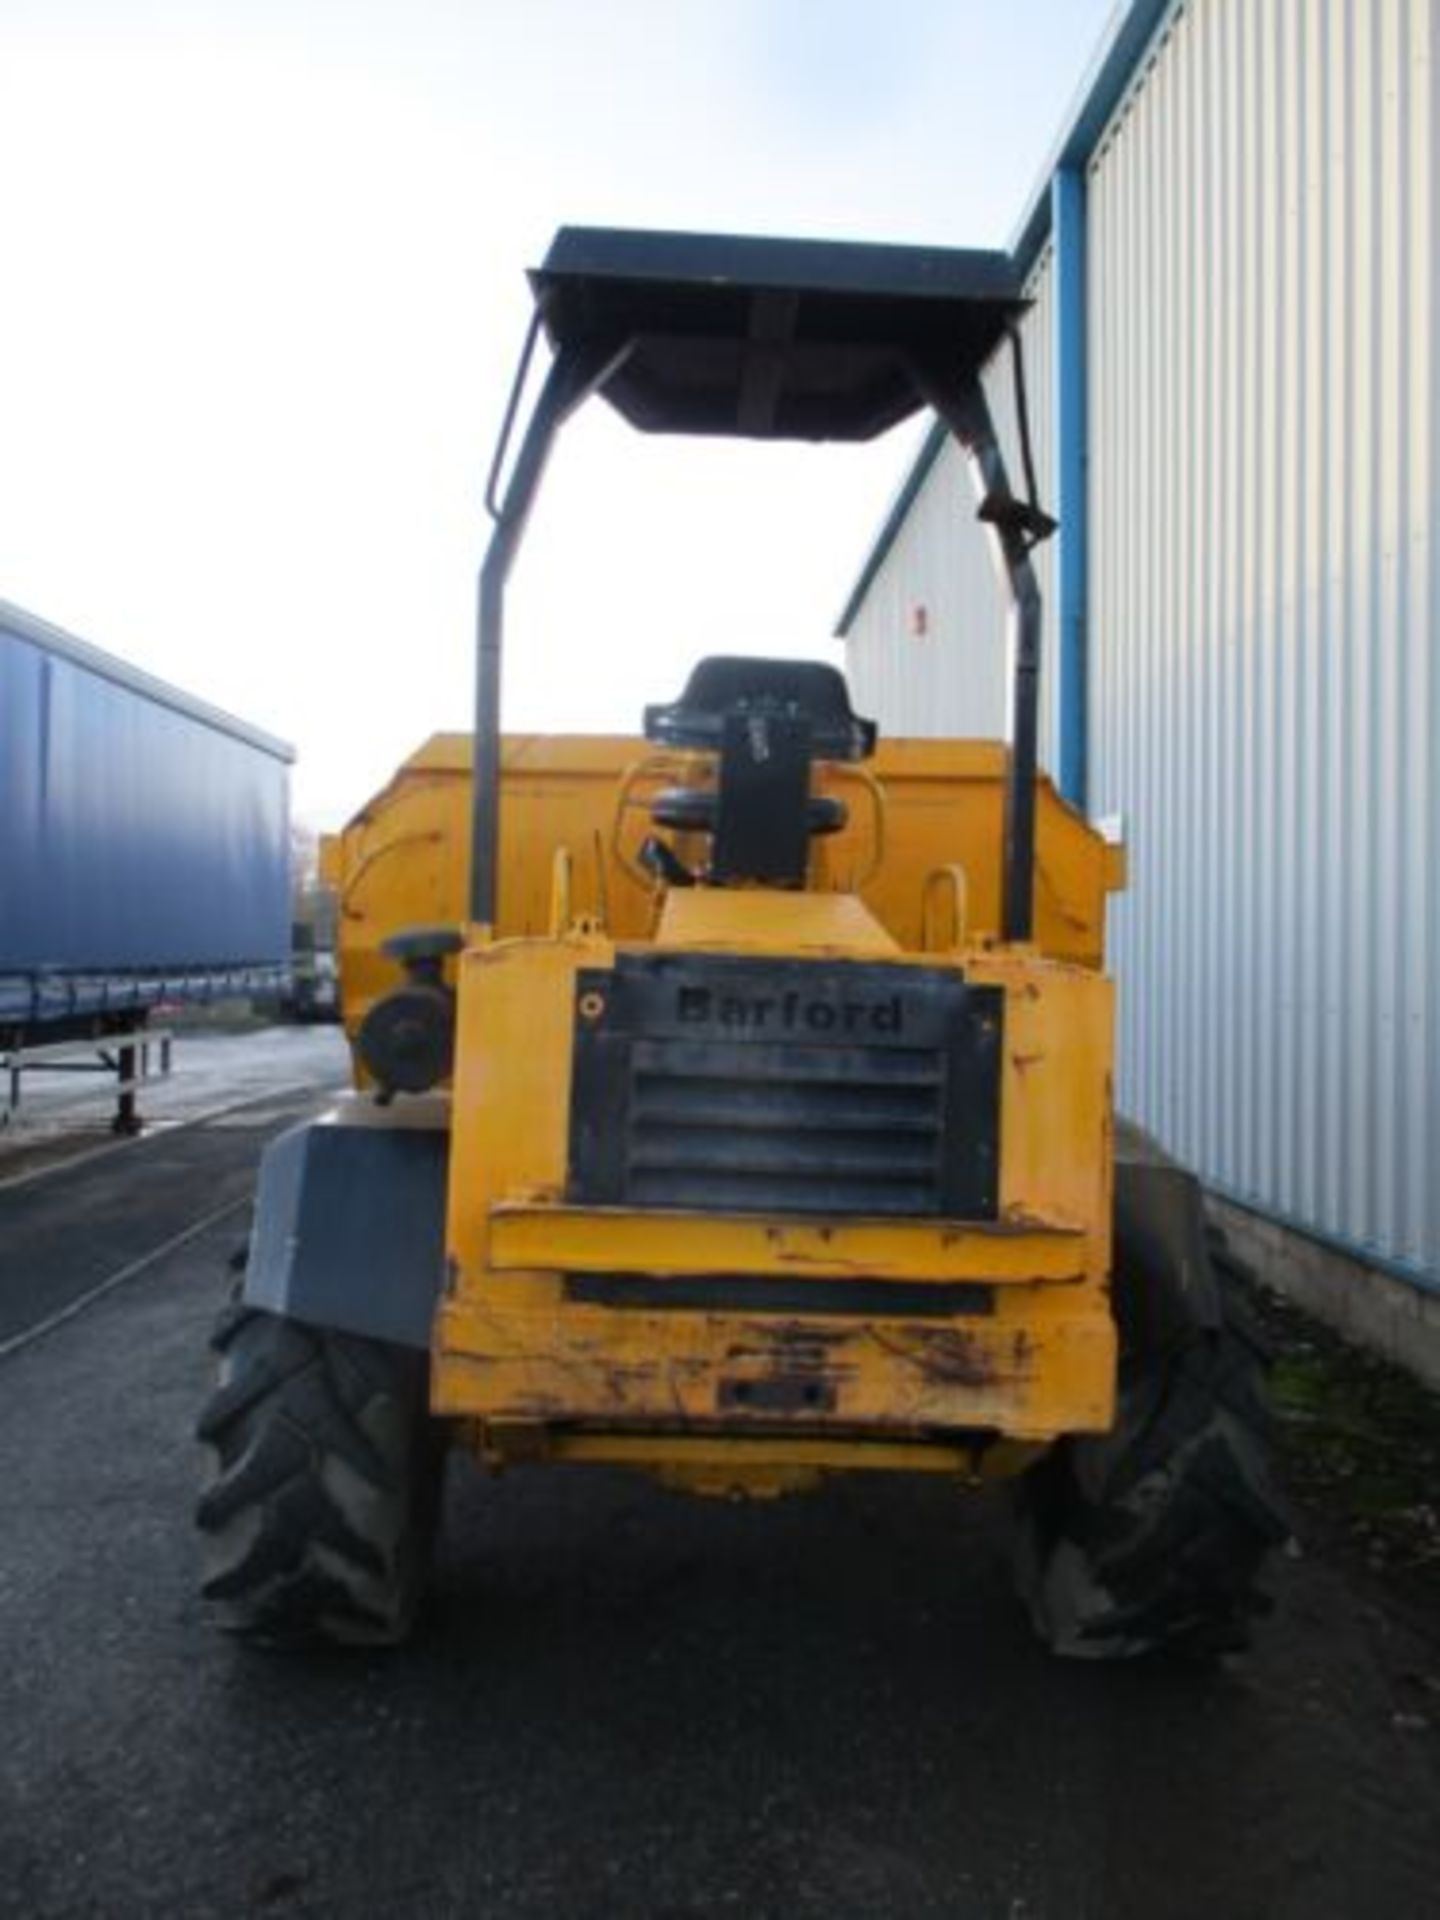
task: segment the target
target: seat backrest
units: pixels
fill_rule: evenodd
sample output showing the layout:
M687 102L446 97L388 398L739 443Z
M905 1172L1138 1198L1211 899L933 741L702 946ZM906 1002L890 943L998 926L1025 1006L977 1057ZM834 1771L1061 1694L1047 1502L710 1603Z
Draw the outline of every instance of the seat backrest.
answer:
M656 744L720 752L726 715L763 713L809 721L812 757L823 760L859 761L873 754L877 735L876 724L853 713L844 676L829 663L713 655L697 663L678 702L645 708L644 737Z
M845 817L838 802L811 799L810 782L813 759L856 761L873 753L877 728L853 714L843 676L828 664L712 656L695 667L679 702L645 709L645 735L650 742L718 754L718 784L713 794L674 789L662 796L656 819L663 825L689 817L713 835L708 879L717 884L805 885L811 833L836 830Z

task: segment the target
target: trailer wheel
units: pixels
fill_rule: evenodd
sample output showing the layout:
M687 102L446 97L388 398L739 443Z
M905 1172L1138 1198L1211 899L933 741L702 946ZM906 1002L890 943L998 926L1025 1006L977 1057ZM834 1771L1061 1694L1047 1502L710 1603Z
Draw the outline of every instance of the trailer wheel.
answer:
M1175 1349L1122 1355L1118 1417L1110 1434L1062 1441L1020 1484L1016 1583L1041 1638L1057 1655L1119 1660L1158 1651L1204 1660L1248 1645L1252 1620L1270 1607L1257 1582L1266 1554L1291 1531L1271 1472L1266 1357L1246 1326L1233 1278L1215 1261L1214 1278L1223 1318L1218 1326L1197 1329Z
M404 1640L412 1624L426 1578L443 1468L442 1428L428 1416L427 1356L409 1349L312 1327L237 1303L223 1311L211 1343L219 1356L219 1381L196 1429L209 1452L209 1471L195 1517L204 1537L203 1595L219 1604L223 1626L245 1640L274 1647L311 1644L388 1645Z

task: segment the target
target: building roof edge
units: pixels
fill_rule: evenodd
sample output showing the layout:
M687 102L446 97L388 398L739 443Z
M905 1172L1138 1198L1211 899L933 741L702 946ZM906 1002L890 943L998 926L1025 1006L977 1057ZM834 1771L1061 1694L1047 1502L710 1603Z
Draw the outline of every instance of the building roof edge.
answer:
M947 433L942 421L934 420L888 508L871 546L870 552L855 582L833 629L833 638L845 638L898 534L945 443Z
M1087 166L1114 114L1129 91L1155 40L1186 0L1118 0L1062 122L1062 128L1033 187L1009 246L1022 277L1028 276L1051 232L1051 182L1057 173Z
M1009 248L1023 280L1031 273L1051 233L1051 184L1057 172L1085 167L1154 44L1187 0L1118 0L1062 123L1062 129L1027 200ZM938 420L922 443L873 540L835 628L834 637L845 638L897 538L909 510L934 465L946 434Z

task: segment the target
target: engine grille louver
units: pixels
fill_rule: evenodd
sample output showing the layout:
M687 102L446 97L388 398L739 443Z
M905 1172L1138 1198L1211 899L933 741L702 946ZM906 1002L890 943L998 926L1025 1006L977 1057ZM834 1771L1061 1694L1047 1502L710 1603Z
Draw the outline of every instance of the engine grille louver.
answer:
M869 963L810 965L688 955L622 956L613 971L587 970L577 982L569 1192L577 1203L708 1210L993 1218L996 1212L1000 991L969 986L953 972Z

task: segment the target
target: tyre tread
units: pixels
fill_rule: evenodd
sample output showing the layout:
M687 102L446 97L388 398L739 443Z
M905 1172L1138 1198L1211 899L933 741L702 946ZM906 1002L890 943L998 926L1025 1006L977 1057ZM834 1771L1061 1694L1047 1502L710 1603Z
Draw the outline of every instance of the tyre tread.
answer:
M1263 1361L1241 1332L1224 1329L1199 1335L1131 1389L1135 1404L1110 1435L1067 1441L1035 1471L1036 1479L1023 1493L1022 1523L1027 1533L1022 1586L1038 1632L1054 1651L1079 1657L1120 1658L1160 1650L1200 1658L1245 1647L1253 1618L1269 1609L1257 1581L1266 1554L1290 1532L1285 1506L1270 1473Z
M435 1501L427 1481L437 1475L441 1456L428 1415L425 1356L406 1349L323 1330L233 1302L220 1315L212 1343L219 1357L219 1381L196 1425L210 1464L195 1516L206 1546L202 1594L219 1605L223 1625L238 1637L263 1644L392 1644L406 1637L423 1582ZM353 1496L342 1501L336 1490L336 1464L348 1474Z

